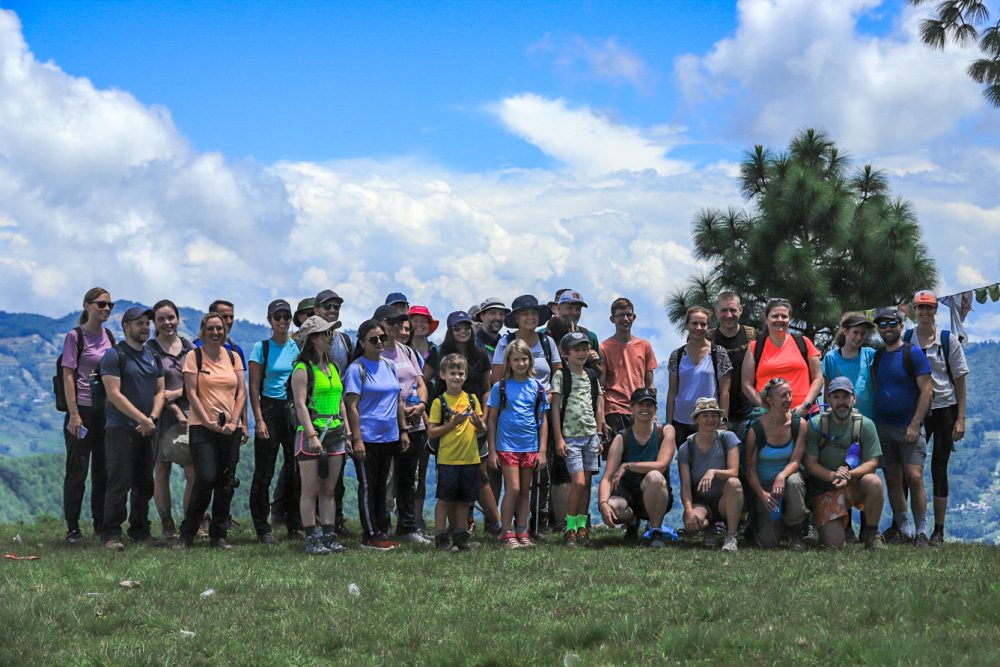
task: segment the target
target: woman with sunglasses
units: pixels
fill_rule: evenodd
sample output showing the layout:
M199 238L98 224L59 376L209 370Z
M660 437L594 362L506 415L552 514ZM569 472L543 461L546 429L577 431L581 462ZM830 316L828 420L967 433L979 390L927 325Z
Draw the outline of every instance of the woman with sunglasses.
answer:
M467 362L466 379L463 385L463 391L474 394L478 397L480 404L485 406L488 393L490 389L489 376L491 369L491 362L487 353L475 344L473 322L470 315L461 311L450 313L447 319L447 330L444 341L440 347L440 355L442 359L451 354L457 354L465 358ZM487 438L485 432L478 440L480 459L480 489L479 500L488 532L497 536L501 533L500 514L496 499L500 492L502 480L499 471L495 471L495 479L491 485L490 471L487 464L488 452ZM474 528L473 514L470 509L468 530L470 534ZM431 402L443 393L445 387L441 382ZM435 525L440 528L437 510L435 516ZM444 518L443 512L440 518Z
M362 354L349 364L344 380L344 399L355 459L358 470L358 495L360 519L364 533L361 546L384 551L396 548L399 544L388 539L388 517L386 513L386 484L391 466L410 446L406 417L400 395L400 385L394 366L382 356L389 338L379 321L372 319L364 322L358 327L358 341Z
M104 417L102 406L93 405L90 388L91 375L95 372L106 350L115 345L114 335L104 326L115 306L108 291L100 287L94 287L86 292L83 299L83 310L79 318L79 325L66 334L60 359L62 385L66 401L66 417L64 421L64 437L67 454L66 471L64 481L64 514L67 525L66 543L78 544L84 541L79 523L89 466L91 477L91 507L95 533L102 526L105 494Z
M756 340L751 342L744 360L742 372L743 392L752 406L763 408L761 392L769 380L776 377L786 378L791 388L793 411L805 417L813 403L823 390L823 380L819 351L807 337L789 332L792 310L789 300L773 297L765 304L764 321L766 331L759 334Z
M408 450L401 452L394 465L393 488L397 514L396 535L405 541L417 544L429 544L430 540L421 533L422 516L418 512L416 493L419 462L428 440L425 416L428 399L428 394L423 375L424 360L415 350L404 343L405 325L410 324L407 313L400 314L393 305L383 305L376 310L374 317L388 336L388 340L380 356L393 364L398 378L401 400L405 401L406 426L411 446ZM423 503L418 506L421 513Z
M212 506L209 534L211 547L227 550L231 548L226 539L232 494L236 485L235 464L243 433L240 427L246 399L243 365L239 355L224 346L227 339L227 327L222 315L210 312L203 317L199 330L201 346L188 354L183 365L185 392L190 403L189 426L189 444L195 471L195 481L176 548L188 548L192 546L205 511Z
M284 516L289 538L298 530L299 518L295 478L293 431L288 408L289 398L286 387L299 354L299 346L289 336L290 323L293 317L290 304L282 298L269 303L267 319L271 327L271 337L254 343L248 360L250 401L255 421L254 449L255 467L251 485L249 502L251 515L259 544L271 545L277 543L268 520L270 509L269 495L278 452L282 452L284 484L283 507L277 508Z

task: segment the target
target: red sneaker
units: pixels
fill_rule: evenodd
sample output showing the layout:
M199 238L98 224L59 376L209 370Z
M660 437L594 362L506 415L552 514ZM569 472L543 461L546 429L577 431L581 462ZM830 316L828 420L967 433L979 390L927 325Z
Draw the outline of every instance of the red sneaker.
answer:
M517 535L517 539L520 543L523 548L530 548L535 546L535 543L531 539L528 532L524 532Z
M522 545L515 533L512 531L506 531L500 535L499 540L501 548L508 549L518 549L522 548Z

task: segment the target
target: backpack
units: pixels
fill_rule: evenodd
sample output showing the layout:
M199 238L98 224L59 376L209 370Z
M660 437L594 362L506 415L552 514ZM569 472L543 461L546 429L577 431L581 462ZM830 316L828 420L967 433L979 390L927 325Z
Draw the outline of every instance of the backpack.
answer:
M432 403L435 401L439 403L441 412L441 424L447 422L455 413L448 405L443 393L436 397ZM436 456L438 452L440 442L440 438L429 438L426 447L427 451ZM463 392L466 394L470 407L474 409L476 404L472 392Z
M539 337L540 344L542 348L543 354L550 370L550 374L552 373L553 361L553 353L551 347L550 337L546 334L540 332ZM516 339L516 331L509 331L505 336L506 345L508 345Z
M944 358L946 370L949 381L953 387L955 383L950 362L950 336L951 332L948 330L941 330L940 335L941 344L940 348ZM904 343L911 343L915 329L910 329L905 331L903 337Z
M819 429L819 436L820 438L819 449L820 454L826 446L836 438L830 436L830 431L831 411L827 410L820 414ZM860 437L863 420L863 415L856 409L852 409L851 416L851 444L860 442Z
M684 441L688 444L689 470L693 470L695 459L695 453L698 452L698 447L696 442L697 432L692 434ZM724 457L728 462L728 451L722 441L720 431L716 431L715 440L719 442L723 452ZM695 486L694 481L692 478L692 485Z
M912 358L912 344L908 342L904 342L902 346L903 356L903 367L906 374L916 384L917 379L914 362ZM877 397L878 391L878 369L885 352L885 347L876 350L872 364L871 373L874 393Z
M757 332L754 327L746 325L741 325L740 328L744 342L732 348L727 349L727 353L737 353L744 352L749 346L750 341L757 337ZM710 329L706 338L714 343L719 328Z
M755 451L759 452L766 442L766 436L764 427L759 418L754 418L748 428L753 429L756 437ZM794 447L797 440L801 425L801 417L793 413L793 418L791 422L791 439Z
M536 388L536 398L534 408L534 412L536 419L535 429L537 430L541 424L541 407L544 395L544 390L540 382L532 380L535 384ZM498 412L503 410L507 402L506 389L506 378L502 378L499 382L499 403Z
M709 356L711 357L713 372L713 378L715 385L715 397L721 400L718 378L718 370L719 358L724 349L712 341ZM678 391L680 386L680 374L679 370L682 357L687 354L685 344L671 353L668 365L675 365L678 370L677 375L677 385Z
M92 402L92 408L103 414L107 400L107 392L103 382L103 377L100 372L100 367L99 365L90 378L90 386ZM125 349L129 346L124 342L120 342L113 346L118 358L118 376L120 381L124 378L125 372L126 353ZM162 373L163 369L162 361L159 355L150 350L153 357L159 373Z
M757 335L754 353L755 368L759 368L760 362L762 358L764 350L764 345L768 338L768 333L765 331ZM790 334L799 350L808 367L809 362L808 349L803 335L799 334Z
M53 383L53 390L55 406L56 410L60 412L68 412L68 407L63 380L62 352L61 351L56 360L56 372L52 379ZM76 333L76 355L77 367L79 364L79 360L83 350L84 344L82 328L78 326L73 329ZM116 341L112 332L108 329L104 327L104 331L110 343L115 346ZM74 369L74 381L77 377L78 369Z
M561 387L560 424L564 425L569 395L572 390L573 374L568 367L564 366L561 371ZM595 418L597 417L597 408L599 392L598 385L598 373L585 365L584 370L590 383L591 401L592 408Z

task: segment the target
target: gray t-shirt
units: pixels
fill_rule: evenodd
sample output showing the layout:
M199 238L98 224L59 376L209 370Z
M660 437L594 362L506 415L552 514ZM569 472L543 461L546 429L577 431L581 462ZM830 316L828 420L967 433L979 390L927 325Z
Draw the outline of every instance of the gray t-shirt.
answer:
M943 347L941 343L941 330L937 328L934 340L924 351L931 367L931 374L933 390L931 409L938 409L957 404L958 400L953 386L948 376ZM958 378L969 374L969 369L963 347L955 334L951 334L949 342L949 359L953 378ZM917 344L915 335L912 343Z
M125 351L124 377L120 378L122 395L135 407L145 415L149 415L152 410L158 379L164 377L163 365L157 362L153 352L146 346L138 351L125 344L121 344ZM107 428L118 427L136 428L136 422L123 414L107 399L105 411ZM118 345L106 351L100 363L100 375L119 377L119 360Z
M546 391L550 390L551 382L551 370L545 356L542 341L543 334L539 334L537 343L530 348L534 359L534 379L540 382ZM503 335L497 345L492 361L493 365L502 365L508 344L508 335ZM556 342L550 336L545 336L548 342L551 353L551 364L562 363L562 359Z
M739 438L733 433L729 431L718 431L707 453L702 453L694 442L696 434L692 434L678 449L677 458L678 465L684 464L689 466L692 490L692 494L712 498L721 497L725 481L719 478L714 479L711 487L707 493L701 493L696 491L698 484L706 472L711 469L724 469L728 467L726 462L728 451L739 447ZM695 450L692 463L690 453L691 449Z

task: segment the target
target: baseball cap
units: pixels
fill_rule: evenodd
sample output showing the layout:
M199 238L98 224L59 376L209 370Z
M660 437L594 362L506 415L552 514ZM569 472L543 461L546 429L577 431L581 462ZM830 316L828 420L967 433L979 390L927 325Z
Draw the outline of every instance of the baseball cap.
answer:
M376 308L372 318L378 321L387 320L395 320L401 318L408 318L407 314L400 314L398 310L392 305L383 305Z
M268 306L267 313L269 319L278 312L283 310L289 312L287 313L292 314L292 309L289 303L283 299L278 299L271 302Z
M650 401L657 404L657 394L655 388L640 387L632 392L630 399L630 406L645 401Z
M894 320L898 322L903 322L905 319L901 310L893 305L889 307L880 307L876 308L873 318L874 321L885 320Z
M913 305L927 305L937 307L938 301L934 292L930 290L921 290L916 292L913 298Z
M853 395L855 392L853 383L847 377L839 376L830 381L827 391L829 395L836 391L846 391Z
M333 300L341 304L343 303L343 299L334 291L330 289L326 289L316 294L314 306L317 306L326 302L326 301Z
M480 304L478 312L476 314L476 318L481 321L481 317L480 316L484 311L495 308L503 310L505 315L511 311L507 308L503 300L498 297L488 297Z
M587 336L583 333L579 331L573 331L565 334L560 341L560 347L564 350L569 350L581 344L586 344L589 346L590 342Z
M560 296L557 303L560 305L571 303L579 304L584 307L588 307L582 298L579 292L569 290L565 290Z
M403 303L408 304L409 302L408 298L402 293L395 292L387 295L385 302L385 305L393 305L399 303Z
M858 326L863 326L874 327L873 323L864 316L862 315L854 315L845 319L842 323L842 328L849 329Z
M145 316L152 321L154 318L154 312L150 309L144 308L141 306L132 306L123 313L121 320L121 324L123 325L127 323L138 319Z
M470 315L464 311L454 311L447 316L447 327L450 329L462 323L467 323L471 325L473 321Z

